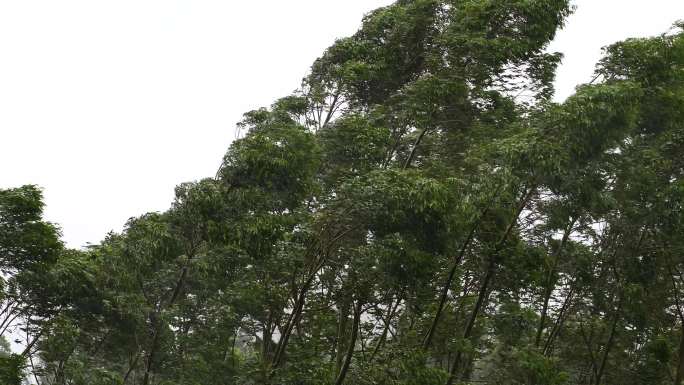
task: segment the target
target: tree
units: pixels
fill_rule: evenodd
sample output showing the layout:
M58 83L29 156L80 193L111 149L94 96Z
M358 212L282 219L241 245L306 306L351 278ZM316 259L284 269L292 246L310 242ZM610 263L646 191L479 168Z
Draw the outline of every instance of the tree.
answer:
M299 91L246 114L238 125L243 135L231 144L215 177L178 185L171 209L130 219L123 231L84 251L64 250L55 227L40 220L40 193L33 187L0 191L0 262L8 279L3 291L5 321L19 319L32 341L23 356L0 357L15 377L24 364L41 384L112 384L151 385L196 384L448 384L480 382L495 384L681 384L684 377L684 267L682 235L684 191L684 34L681 23L662 36L619 42L606 48L592 84L581 85L564 103L552 103L552 81L561 56L545 50L573 8L565 0L400 1L367 14L358 33L334 43L313 64Z

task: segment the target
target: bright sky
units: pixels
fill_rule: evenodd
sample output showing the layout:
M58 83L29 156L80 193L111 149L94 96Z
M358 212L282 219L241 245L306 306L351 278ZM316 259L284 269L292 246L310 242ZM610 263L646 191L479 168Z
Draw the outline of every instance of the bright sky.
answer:
M175 184L213 175L235 133L234 127L243 112L265 105L295 89L314 59L337 38L352 34L358 27L363 14L379 6L390 4L391 0L268 0L254 1L202 0L0 0L0 189L35 183L44 188L47 219L61 225L67 245L76 247L100 241L109 229L118 231L129 217L169 208ZM684 19L684 0L576 0L578 8L551 48L566 54L564 64L560 69L557 83L559 99L569 95L576 84L589 81L602 46L627 37L648 36L664 32L676 19Z

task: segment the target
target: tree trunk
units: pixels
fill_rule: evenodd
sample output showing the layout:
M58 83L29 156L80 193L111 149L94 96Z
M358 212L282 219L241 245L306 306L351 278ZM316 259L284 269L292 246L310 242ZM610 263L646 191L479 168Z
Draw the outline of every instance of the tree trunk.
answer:
M674 381L674 385L682 385L684 378L684 313L680 299L679 292L679 287L675 278L672 265L668 265L668 269L672 285L676 309L680 322L680 342L678 352L678 363ZM664 248L668 248L667 243ZM676 275L680 276L682 275L678 274Z
M543 355L548 356L551 352L553 348L553 344L557 335L559 334L561 330L566 317L567 311L571 304L575 288L576 281L573 281L559 313L549 334L544 345L542 352Z
M481 309L485 306L489 292L489 285L496 271L498 255L503 248L510 234L517 223L519 217L523 210L526 206L535 188L531 188L525 191L515 212L503 235L496 245L489 257L488 267L479 290L478 298L464 331L463 338L465 340L470 339L473 328ZM450 370L450 374L445 385L452 385L456 379L462 355L462 352L459 348Z
M447 300L449 291L452 285L457 270L463 259L482 217L473 225L456 258L450 271L440 296L440 300L434 317L430 327L423 341L423 348L426 349L430 346L440 318ZM486 214L487 209L482 215Z
M295 306L286 323L281 337L276 349L273 360L272 367L277 368L281 363L287 344L297 322L298 322L304 307L306 296L312 282L319 269L317 268L311 273L299 291L295 302Z
M161 313L165 307L169 307L175 303L181 293L187 277L189 268L188 263L194 258L194 254L190 253L187 253L188 259L182 268L180 275L177 281L171 296L166 306L163 305L163 303L159 306L159 310L157 314L153 314L152 318L153 332L153 337L148 355L143 378L143 385L149 385L150 377L153 367L153 363L158 349L159 339L159 335L164 324L161 319Z
M463 339L466 340L470 338L475 323L481 309L485 303L489 293L489 284L495 272L495 263L492 257L491 259L488 268L480 288L477 301L464 330ZM449 377L446 384L448 385L452 385L456 379L461 362L462 355L462 351L459 349L451 366Z
M544 296L542 310L539 324L535 340L535 346L539 347L545 326L546 318L547 320L549 302L555 286L554 276L557 264L563 249L572 231L575 220L573 217L565 230L562 239L557 249L553 254L551 264L547 275L546 286L544 289Z
M596 379L596 385L600 385L602 377L603 376L609 353L612 348L617 328L617 325L619 321L622 304L622 298L620 298L614 317L611 328L608 341L607 341L602 358L601 363L597 372Z
M347 329L349 309L350 305L349 301L344 300L340 309L336 345L337 345L335 357L335 373L339 373L342 367L343 363L344 356L343 343L345 339Z
M678 363L674 385L682 385L684 382L684 322L682 322L681 327L680 343L678 353Z
M494 200L498 195L501 186L499 186L482 212L471 228L455 260L441 293L438 307L430 327L423 341L423 348L426 349L430 346L440 318L447 300L449 289L450 291L458 267L462 262L469 247L474 237L476 231L482 220L488 213Z
M129 364L129 368L123 378L123 384L125 385L127 382L131 374L135 369L137 365L140 355L137 351L134 358L135 359L130 360Z
M320 254L323 248L321 245L318 251L319 257L314 265L310 267L307 278L298 292L293 310L287 320L279 342L277 345L272 364L272 369L276 369L282 362L286 348L295 325L299 322L304 306L307 294L316 276L325 263L326 258ZM326 248L331 248L337 241L341 239L354 229L350 228L340 232L332 238ZM271 371L271 376L275 372Z
M427 132L429 128L425 127L421 132L417 138L413 145L410 153L405 162L403 166L403 169L408 169L406 168L410 167L412 161L415 155L415 153L420 143Z
M352 327L351 338L348 347L344 362L337 377L335 381L335 385L341 385L344 381L349 369L354 351L356 342L358 335L361 313L362 301L358 300L354 310L354 318Z
M149 385L149 382L154 360L156 353L158 345L159 339L159 334L161 327L158 323L162 323L156 319L158 317L152 317L152 322L154 326L153 336L151 346L147 356L147 360L145 366L145 370L143 378L143 385Z
M271 319L272 317L269 311L268 321L262 326L262 362L265 363L269 362L270 353L271 349L272 336L271 327Z
M370 357L369 362L372 362L378 353L380 349L384 343L387 337L387 335L391 326L391 321L399 306L402 300L401 296L397 298L397 302L393 305L391 301L388 308L388 313L387 317L384 322L385 324L383 331Z

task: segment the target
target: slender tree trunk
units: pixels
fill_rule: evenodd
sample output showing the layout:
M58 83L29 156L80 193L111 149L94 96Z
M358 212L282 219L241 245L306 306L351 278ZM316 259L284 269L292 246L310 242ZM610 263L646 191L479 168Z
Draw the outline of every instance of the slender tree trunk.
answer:
M401 296L397 298L397 302L393 305L391 301L388 308L388 314L384 322L384 326L383 331L370 357L369 362L372 362L380 350L386 339L388 333L391 326L391 321L395 314L402 300Z
M34 380L37 385L41 385L41 383L36 372L35 367L31 353L28 354L29 362L31 367L31 371L34 378Z
M159 341L159 337L161 326L161 320L160 322L155 315L152 320L153 325L154 328L152 341L150 346L150 350L147 355L147 359L145 365L145 371L143 377L143 385L149 385L150 377L152 370L154 359L155 358Z
M345 298L340 309L337 335L335 361L335 373L339 373L342 367L343 363L344 356L343 343L345 340L347 329L350 304Z
M622 304L622 297L619 301L617 309L615 313L610 332L608 340L605 347L600 365L597 372L596 379L596 385L600 385L607 361L609 353L613 345L618 323L619 322Z
M560 311L548 336L544 345L542 352L543 355L548 356L552 351L556 336L560 333L573 297L576 282L573 282L570 287L569 291L565 299Z
M674 385L681 385L684 381L684 311L680 300L679 291L679 286L675 278L674 269L669 263L668 265L668 270L672 285L675 303L675 307L680 321L680 342L678 350L678 363L675 376ZM665 244L665 249L667 249L669 245ZM676 275L681 277L681 273Z
M678 353L678 363L674 385L682 385L684 382L684 322L682 322L681 327L681 331L679 348Z
M64 375L64 364L63 360L60 360L55 370L54 385L64 385L64 380L65 382Z
M298 292L294 307L292 312L288 317L279 342L277 345L272 364L272 369L276 369L282 362L286 348L295 325L299 322L304 306L307 294L316 276L325 263L326 257L321 255L323 252L323 246L318 249L319 258L314 265L310 267L307 278ZM340 232L332 238L326 248L331 248L337 241L341 239L354 229L350 228ZM274 375L274 371L272 370L270 375ZM322 245L316 245L317 248Z
M237 365L236 357L235 355L236 341L238 337L239 332L239 328L233 336L231 348L230 350L231 354L231 360L232 368L235 368Z
M153 314L152 320L153 330L153 336L145 367L145 372L143 378L143 385L149 385L151 375L153 368L154 359L158 350L159 340L159 336L164 323L161 319L161 313L165 306L162 304L159 308L158 314ZM194 254L190 253L187 253L188 257L188 262L182 267L180 275L177 281L171 296L167 303L166 307L173 305L179 297L185 283L189 270L188 263L194 258Z
M340 94L336 93L333 97L333 99L328 109L325 120L324 120L323 124L319 124L321 129L327 126L331 119L337 109L337 103L339 99Z
M474 237L476 231L484 217L486 216L490 209L494 199L498 196L500 186L499 186L489 202L471 228L453 264L441 293L438 307L429 329L423 341L423 348L426 349L430 346L439 321L447 300L449 291L452 287L456 272L465 257L465 255Z
M342 385L348 372L350 366L356 343L358 335L361 313L362 301L358 300L354 310L354 318L352 327L351 338L348 347L344 362L337 377L335 381L335 385Z
M552 287L550 285L544 289L544 296L542 309L539 323L536 335L535 342L535 347L539 347L545 325L546 320L548 311L548 307L550 300L551 295L553 291Z
M21 356L26 356L31 354L31 350L33 347L38 341L44 332L46 328L42 328L38 334L29 342L23 351L22 350Z
M488 266L480 288L477 301L472 311L469 319L464 330L463 337L464 340L470 339L473 327L481 310L485 305L490 291L489 285L496 271L498 255L503 248L510 234L517 223L519 217L526 206L535 188L531 188L525 191L515 212L503 235L496 245L493 251L489 256ZM452 385L456 379L461 362L462 355L462 351L459 349L451 366L450 374L445 385Z
M298 322L304 307L306 295L314 278L319 269L315 269L315 272L310 274L306 281L298 293L294 308L287 321L273 358L272 368L277 368L281 363L287 344L297 322Z
M16 318L18 318L22 313L23 312L18 312L15 314L14 312L16 311L16 307L11 309L9 304L0 314L4 314L6 312L8 313L0 324L0 328L2 329L0 332L0 336L4 335L5 332Z
M551 296L555 287L555 281L554 276L556 272L556 267L565 245L572 231L575 220L573 217L566 228L558 248L554 251L545 284L543 302L540 320L535 340L535 346L539 348L545 326L545 324L548 314L548 309Z
M271 327L271 316L269 313L268 321L263 325L262 330L262 362L265 363L269 362L272 338Z
M480 287L477 301L469 318L463 333L463 339L466 340L470 338L475 323L481 309L487 300L489 293L489 284L495 272L495 263L492 257L491 259L486 274ZM448 385L452 385L456 379L460 365L461 365L462 352L459 348L457 352L450 369L450 374L446 384Z
M594 334L593 329L593 325L592 328L591 333L588 337L584 329L584 325L581 317L579 320L579 328L581 337L584 342L589 356L590 362L591 374L589 384L593 383L596 376L598 370L598 366L592 345L593 335Z
M415 155L415 153L419 145L423 138L426 134L428 130L427 126L426 128L424 128L416 139L413 145L410 153L405 162L403 166L403 169L408 169L406 168L410 167L412 161Z
M596 377L596 385L600 385L602 379L609 354L613 346L615 335L617 331L617 325L620 320L624 296L624 292L620 287L620 277L616 268L614 268L614 272L616 280L618 283L618 302L607 343L606 343L602 358ZM634 256L638 255L639 250L640 250L646 235L646 230L641 232L641 234L634 250ZM614 259L617 253L617 252L617 248L613 254Z
M70 353L65 357L59 360L59 361L56 372L55 381L55 385L66 385L65 366L73 352L73 349L71 353Z
M469 247L472 239L482 217L472 227L460 250L458 255L453 264L443 288L440 296L440 300L434 317L423 342L423 348L426 349L430 346L439 321L447 300L449 290L450 290L458 268L464 259L465 254Z
M127 382L131 374L135 369L137 366L138 361L140 356L139 352L136 352L134 359L132 359L129 363L129 368L126 373L123 379L123 384L125 385Z

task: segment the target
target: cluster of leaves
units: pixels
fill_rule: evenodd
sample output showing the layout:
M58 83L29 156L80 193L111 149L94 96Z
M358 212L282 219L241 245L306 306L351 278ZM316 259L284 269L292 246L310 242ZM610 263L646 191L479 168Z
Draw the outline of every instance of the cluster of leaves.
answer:
M300 91L247 114L239 125L244 136L232 143L215 178L178 185L171 209L131 219L122 232L109 234L103 242L81 251L64 249L55 226L43 221L41 192L32 186L0 191L1 335L12 336L24 347L21 354L0 353L0 382L20 383L24 375L43 385L308 384L592 384L681 384L684 377L684 207L684 33L679 25L660 37L627 40L608 47L597 68L595 84L583 85L564 104L551 103L553 75L561 56L545 50L572 9L566 0L402 0L367 15L359 32L334 44L315 62Z

